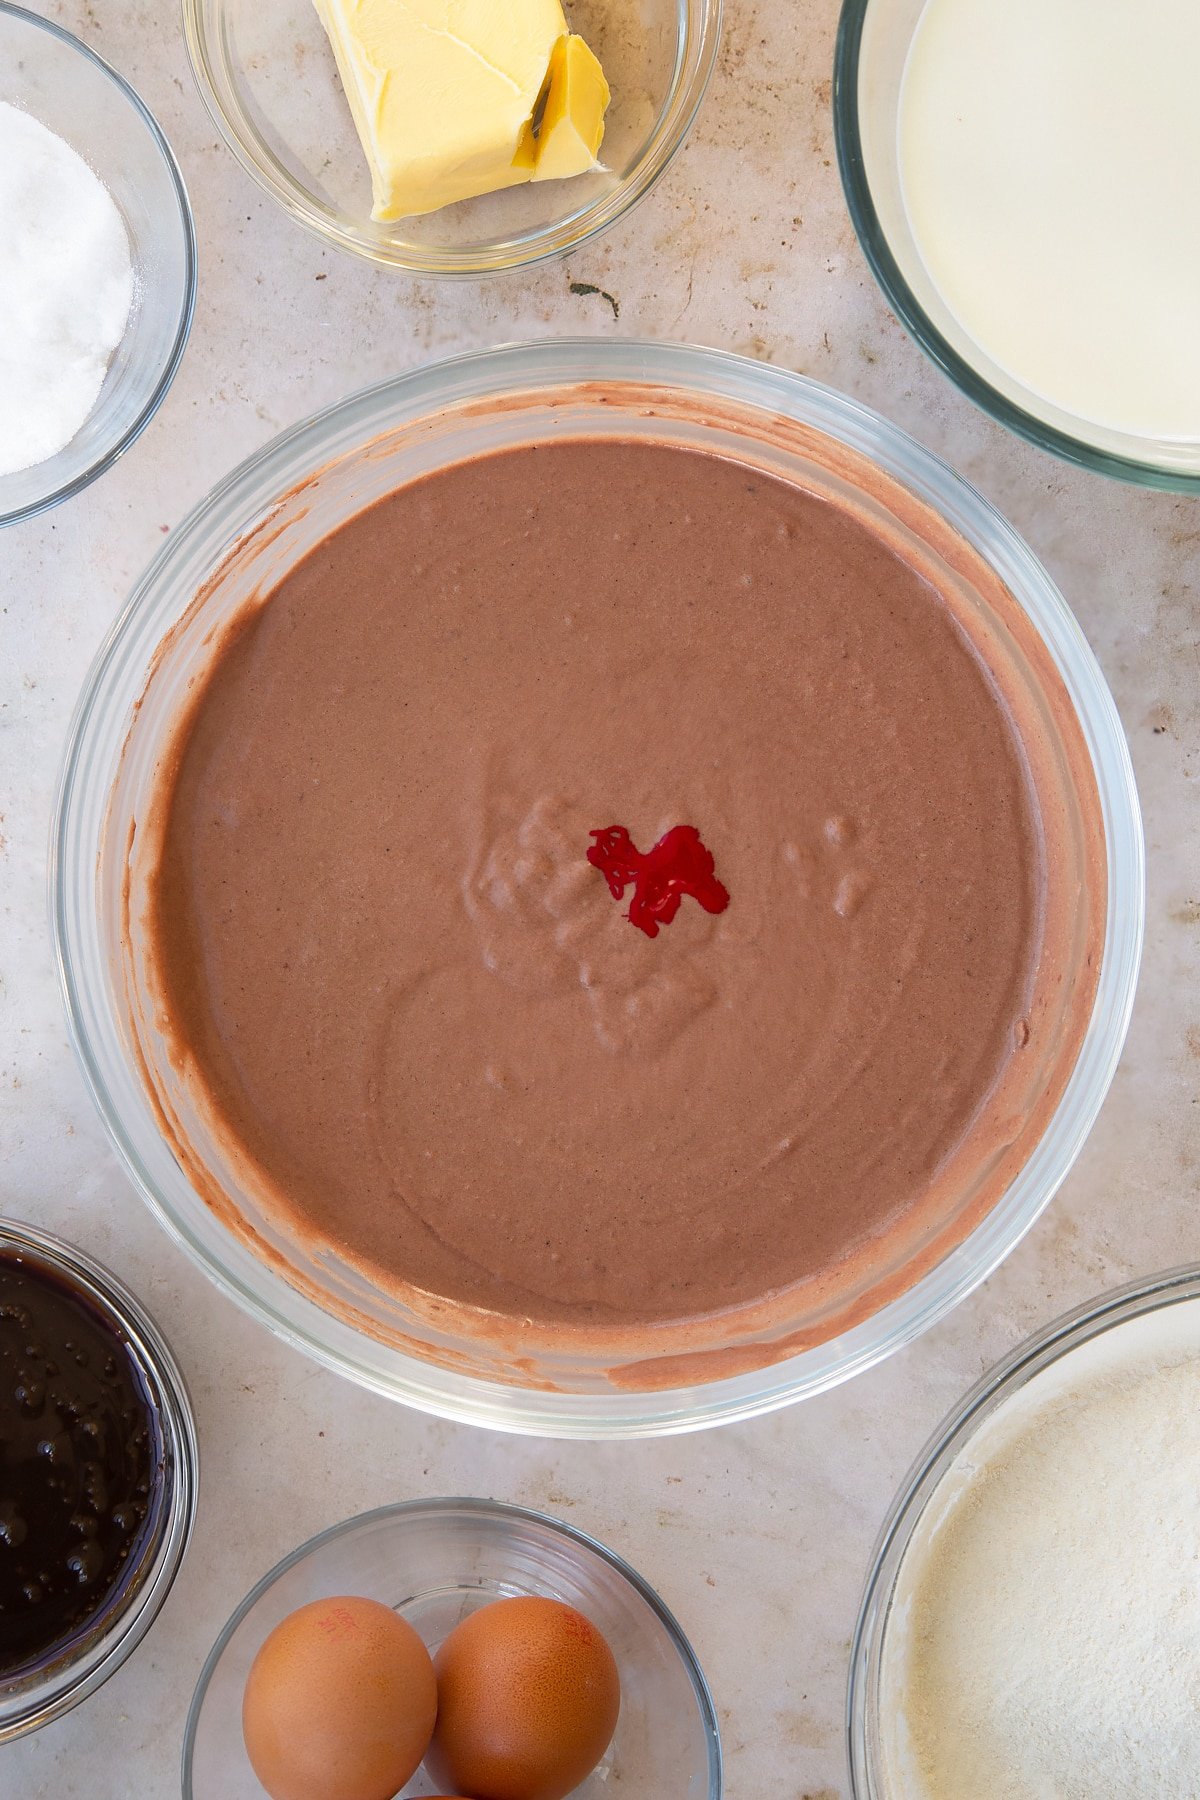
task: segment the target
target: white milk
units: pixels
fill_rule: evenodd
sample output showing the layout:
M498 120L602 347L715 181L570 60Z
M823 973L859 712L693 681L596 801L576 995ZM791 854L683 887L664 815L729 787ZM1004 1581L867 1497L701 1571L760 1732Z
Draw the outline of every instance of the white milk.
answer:
M928 0L911 47L900 100L898 157L907 213L929 276L962 327L995 362L1039 396L1083 420L1150 438L1200 441L1200 0Z

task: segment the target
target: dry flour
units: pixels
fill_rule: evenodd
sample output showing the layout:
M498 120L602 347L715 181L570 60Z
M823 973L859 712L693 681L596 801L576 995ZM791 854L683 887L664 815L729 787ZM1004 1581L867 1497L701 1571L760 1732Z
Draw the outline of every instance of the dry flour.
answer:
M932 1500L902 1567L885 1653L883 1711L893 1800L1197 1800L1200 1795L1200 1304L1184 1303L1116 1328L1061 1361L998 1413L961 1455Z
M127 232L110 194L81 157L63 140L21 109L0 101L0 476L34 465L54 455L75 436L96 403L111 356L124 333L133 298L133 274Z

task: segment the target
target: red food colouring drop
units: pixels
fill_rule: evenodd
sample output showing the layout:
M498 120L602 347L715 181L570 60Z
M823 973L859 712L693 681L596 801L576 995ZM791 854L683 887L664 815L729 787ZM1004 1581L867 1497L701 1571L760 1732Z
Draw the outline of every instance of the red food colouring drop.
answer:
M615 826L589 833L594 842L587 852L587 861L603 873L614 898L622 899L628 884L635 890L627 917L651 938L658 934L659 926L673 920L685 895L694 898L705 911L715 915L727 909L729 893L714 877L714 859L693 826L673 826L646 854L637 851L625 827Z

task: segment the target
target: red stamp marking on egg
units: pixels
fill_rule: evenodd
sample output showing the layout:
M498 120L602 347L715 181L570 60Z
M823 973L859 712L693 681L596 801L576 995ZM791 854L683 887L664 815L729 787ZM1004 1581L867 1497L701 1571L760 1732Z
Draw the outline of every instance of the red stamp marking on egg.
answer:
M565 1608L562 1618L562 1628L564 1635L590 1645L599 1638L599 1632L587 1617L572 1608Z
M350 1611L344 1607L337 1607L327 1610L318 1621L318 1626L323 1635L335 1642L357 1635L359 1630L358 1622Z

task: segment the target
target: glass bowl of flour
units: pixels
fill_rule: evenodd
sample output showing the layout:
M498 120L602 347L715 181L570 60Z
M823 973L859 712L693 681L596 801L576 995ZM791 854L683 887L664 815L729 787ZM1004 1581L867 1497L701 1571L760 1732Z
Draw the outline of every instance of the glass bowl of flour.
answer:
M886 1523L863 1601L852 1657L849 1706L852 1789L855 1800L1034 1800L1193 1800L1200 1791L1200 1529L1200 1270L1193 1267L1126 1287L1075 1310L1017 1349L963 1400L916 1463Z
M0 525L25 519L76 493L121 456L153 416L178 368L190 327L196 283L195 238L187 194L172 152L156 122L125 81L82 42L48 21L0 0Z

